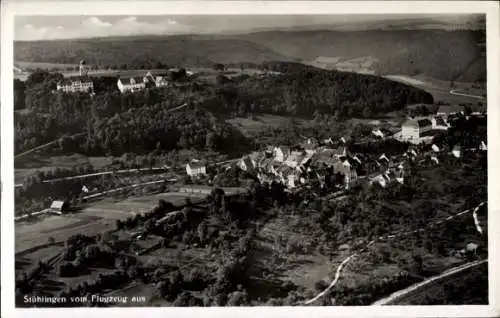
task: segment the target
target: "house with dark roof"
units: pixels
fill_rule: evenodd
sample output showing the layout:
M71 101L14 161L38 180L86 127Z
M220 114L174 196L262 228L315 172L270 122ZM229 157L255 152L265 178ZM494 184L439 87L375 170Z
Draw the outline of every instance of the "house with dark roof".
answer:
M93 83L90 77L86 76L77 76L73 77L65 78L57 83L57 90L62 91L68 93L83 92L87 93L92 92L94 88Z
M410 119L403 123L402 128L402 140L407 141L414 143L420 143L422 138L423 134L431 130L432 130L432 122L427 117L422 119Z
M445 116L437 115L431 117L432 127L432 129L439 130L447 130L450 126L450 125L444 117Z

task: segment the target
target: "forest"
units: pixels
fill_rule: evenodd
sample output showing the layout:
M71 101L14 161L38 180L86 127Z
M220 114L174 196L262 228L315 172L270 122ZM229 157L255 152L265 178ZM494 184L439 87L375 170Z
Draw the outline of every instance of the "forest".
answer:
M160 67L165 65L183 67L211 67L213 63L251 63L258 64L271 60L309 62L321 56L349 59L371 57L377 61L371 66L378 74L397 74L414 75L419 74L450 81L484 82L486 78L485 37L485 30L458 30L450 31L427 29L428 30L375 30L344 32L325 30L291 31L271 31L237 35L159 36L125 37L121 38L24 42L14 42L14 56L16 61L63 63L76 64L82 57L95 67L104 68L139 69Z
M55 139L83 132L89 132L85 138L76 139L66 138L66 149L94 155L107 153L112 149L113 155L120 155L126 152L139 152L166 151L182 148L211 149L226 153L232 149L231 143L250 150L252 144L225 122L226 118L270 113L296 117L310 118L314 115L325 114L337 121L354 117L366 117L402 109L408 103L433 103L432 95L417 88L378 77L322 70L296 63L270 62L261 65L265 69L281 72L281 76L253 77L240 77L214 84L208 84L195 81L185 82L180 86L147 89L141 92L121 94L116 90L116 77L94 77L95 95L79 93L71 94L55 91L55 85L62 75L41 71L33 72L26 82L14 81L15 110L15 153L20 152ZM189 111L172 112L168 110L187 103Z

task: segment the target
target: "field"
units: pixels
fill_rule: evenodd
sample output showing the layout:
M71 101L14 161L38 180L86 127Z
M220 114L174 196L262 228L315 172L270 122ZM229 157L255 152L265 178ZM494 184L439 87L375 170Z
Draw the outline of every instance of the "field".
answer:
M354 72L364 74L375 74L375 72L371 66L379 60L371 56L366 56L355 58L348 58L340 56L321 56L310 62L305 62L305 63L316 67L325 69L330 70L335 70L347 72Z
M65 169L81 166L88 164L92 165L94 168L99 169L111 165L112 161L112 157L89 157L79 154L75 154L68 156L51 156L34 154L28 159L18 159L16 164L14 165L19 167L15 169L15 184L21 184L26 177L36 174L37 171L46 171L53 170L57 168Z
M50 236L57 242L62 242L71 236L79 233L83 233L87 235L95 235L115 228L115 220L124 219L131 215L138 213L143 213L150 210L157 204L158 200L163 199L176 205L180 205L184 204L186 198L190 198L194 202L201 197L199 195L179 193L163 193L155 195L150 195L138 197L131 197L125 200L106 199L90 204L81 211L73 214L44 216L39 220L33 223L18 222L15 226L15 234L16 236L15 247L17 253L40 245L44 245L48 243ZM50 253L50 249L43 249L46 253ZM32 258L29 252L25 257Z
M392 75L387 75L383 77L393 80L412 85L425 90L432 94L435 102L441 101L452 104L471 103L475 105L479 102L486 103L486 99L480 99L478 98L454 94L450 92L451 88L449 82L423 76ZM468 94L472 94L472 92L480 96L487 91L476 88L470 92L470 90L473 84L471 83L456 82L454 85L458 92L468 92Z
M266 114L267 115L262 115L256 116L254 120L250 118L246 118L240 117L227 120L226 121L234 126L242 132L246 137L250 137L263 131L273 128L286 125L291 123L291 117L282 116ZM307 123L309 121L302 119L297 119L296 117L295 122L299 125Z

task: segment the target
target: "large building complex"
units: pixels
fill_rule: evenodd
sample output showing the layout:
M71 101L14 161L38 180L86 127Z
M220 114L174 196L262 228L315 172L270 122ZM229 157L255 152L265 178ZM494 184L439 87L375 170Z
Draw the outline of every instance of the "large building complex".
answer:
M62 91L68 93L83 92L87 93L92 92L94 88L93 83L90 77L88 77L88 68L86 64L85 60L81 60L79 66L79 76L72 77L64 79L57 83L57 90Z

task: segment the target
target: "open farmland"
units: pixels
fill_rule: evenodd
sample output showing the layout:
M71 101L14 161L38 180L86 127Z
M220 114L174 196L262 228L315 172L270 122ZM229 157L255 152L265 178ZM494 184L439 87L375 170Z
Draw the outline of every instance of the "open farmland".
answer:
M187 197L194 203L197 199L201 199L201 195L180 193L162 193L157 195L150 195L138 197L131 197L125 200L117 200L109 198L98 201L90 204L78 212L73 214L44 216L39 220L32 223L28 223L22 222L16 223L16 251L19 252L41 245L47 244L51 236L57 242L65 241L69 237L78 233L83 233L87 235L95 235L115 228L115 220L121 220L137 213L143 213L148 211L161 199L168 201L175 205L183 205Z

